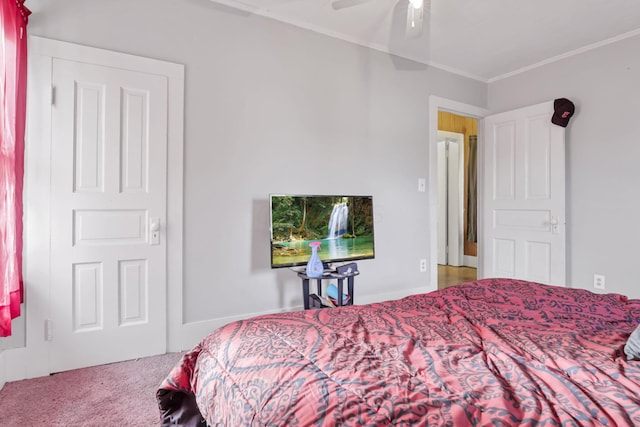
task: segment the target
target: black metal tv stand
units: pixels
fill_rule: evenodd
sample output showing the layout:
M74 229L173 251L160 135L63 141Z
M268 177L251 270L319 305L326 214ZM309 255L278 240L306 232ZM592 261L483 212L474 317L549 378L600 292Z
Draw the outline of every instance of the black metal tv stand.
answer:
M322 297L322 280L337 280L338 296L336 303L337 306L342 306L353 305L354 301L354 277L360 274L355 263L351 263L346 265L338 267L335 269L326 269L321 277L311 277L307 276L305 271L301 271L296 274L302 279L304 310L309 309L312 305L310 302L310 280L316 280L316 294ZM347 279L347 288L349 297L348 301L343 301L344 279Z

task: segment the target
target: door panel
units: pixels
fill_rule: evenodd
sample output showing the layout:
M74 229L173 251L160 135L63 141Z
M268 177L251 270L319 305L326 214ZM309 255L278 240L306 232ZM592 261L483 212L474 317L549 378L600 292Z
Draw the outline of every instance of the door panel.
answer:
M484 204L483 277L509 277L565 286L565 173L564 128L551 124L550 119L553 112L552 101L487 117L484 122L485 135L484 142L485 175L483 193Z
M439 138L437 144L437 163L438 167L437 178L438 200L437 239L437 264L446 266L447 262L448 219L447 214L448 210L447 205L447 176L448 172L446 150L446 142Z
M166 348L166 239L161 231L158 239L151 239L151 219L158 219L163 226L166 217L167 105L167 77L152 74L58 59L54 59L52 78L56 93L52 116L52 248L51 263L53 336L51 366L52 372L164 353Z
M438 161L438 264L443 265L461 266L463 262L464 241L463 237L464 227L464 211L463 207L464 185L464 134L442 131L438 131L437 155Z

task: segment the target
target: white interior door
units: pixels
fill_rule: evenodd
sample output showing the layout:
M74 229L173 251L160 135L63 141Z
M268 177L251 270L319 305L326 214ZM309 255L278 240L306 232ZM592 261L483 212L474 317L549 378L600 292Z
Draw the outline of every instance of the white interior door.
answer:
M437 237L437 263L440 265L447 265L448 260L447 256L448 246L448 220L447 191L448 181L447 177L448 173L447 156L447 144L445 140L439 137L437 145L437 163L438 167L437 178L438 200Z
M442 131L438 131L438 143L437 147L438 165L438 264L443 265L461 266L463 262L463 252L464 246L463 239L464 217L463 203L464 189L464 134Z
M484 122L484 177L482 187L482 235L479 241L482 245L481 251L482 277L508 277L564 286L566 281L565 266L565 155L564 129L549 122L553 111L553 101L485 117Z
M52 111L51 187L51 372L60 371L162 353L166 351L166 240L165 235L167 179L167 77L159 75L54 58L52 77L55 93Z

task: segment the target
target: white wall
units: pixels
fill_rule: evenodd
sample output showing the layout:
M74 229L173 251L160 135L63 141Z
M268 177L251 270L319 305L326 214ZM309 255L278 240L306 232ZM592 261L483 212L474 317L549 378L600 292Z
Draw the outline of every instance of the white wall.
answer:
M433 68L427 68L302 29L238 11L204 0L30 0L27 5L33 11L28 31L34 35L185 64L185 141L183 330L189 335L181 343L188 343L225 319L301 306L301 283L290 270L271 270L269 264L268 197L269 193L370 194L374 196L376 243L376 260L360 261L361 275L356 279L355 298L360 303L436 288L428 280L430 274L418 273L418 259L429 258L428 195L417 191L417 179L428 176L429 96L434 95L485 108L487 85Z
M640 57L640 35L571 57L489 85L488 97L490 110L498 112L562 97L570 98L576 104L576 112L567 129L567 213L568 283L573 287L593 290L593 274L606 275L606 292L617 292L640 299L640 287L638 283L638 244L640 240L640 230L637 219L640 212L640 200L638 186L640 182Z

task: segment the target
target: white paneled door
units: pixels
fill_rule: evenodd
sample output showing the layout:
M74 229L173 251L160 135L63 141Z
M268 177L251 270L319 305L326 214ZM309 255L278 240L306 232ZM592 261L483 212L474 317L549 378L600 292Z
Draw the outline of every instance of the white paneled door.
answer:
M167 77L136 71L53 58L51 186L51 321L49 329L51 344L51 371L55 372L162 353L166 350L166 240L165 235L167 179Z
M516 278L557 285L565 286L565 129L550 122L553 111L553 101L486 117L484 121L484 143L483 230L481 254L483 277L503 277Z

